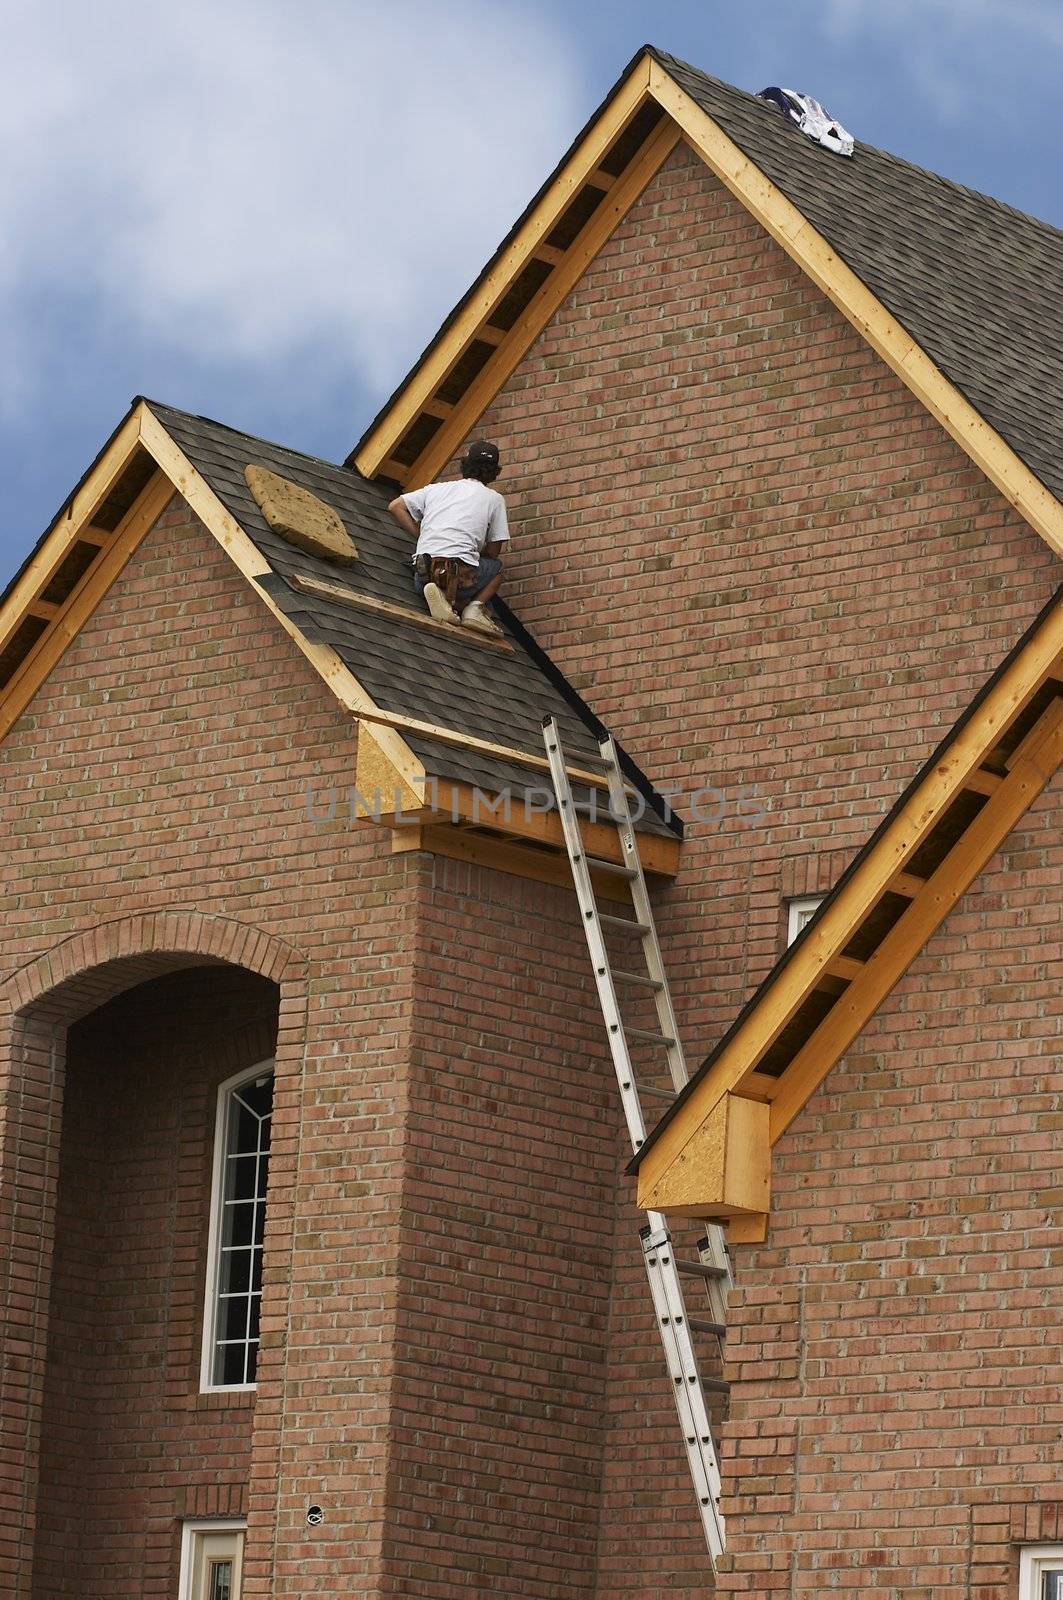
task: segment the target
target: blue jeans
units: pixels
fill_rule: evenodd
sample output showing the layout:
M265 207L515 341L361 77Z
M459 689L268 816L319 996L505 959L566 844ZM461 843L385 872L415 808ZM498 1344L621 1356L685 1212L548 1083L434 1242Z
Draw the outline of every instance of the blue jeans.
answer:
M462 563L457 599L459 605L466 604L476 597L502 570L502 563L500 559L480 556L478 565L475 569ZM418 595L423 594L427 580L414 574L414 588Z

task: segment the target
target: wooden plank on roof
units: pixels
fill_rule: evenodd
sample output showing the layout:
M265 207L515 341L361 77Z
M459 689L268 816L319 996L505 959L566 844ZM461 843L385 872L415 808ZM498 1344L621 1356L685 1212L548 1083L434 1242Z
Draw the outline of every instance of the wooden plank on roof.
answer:
M486 648L496 653L513 654L514 646L508 638L492 636L474 629L432 617L429 613L361 593L339 583L319 578L311 574L293 573L287 580L295 589L332 601L393 618L398 622L429 630L463 645Z

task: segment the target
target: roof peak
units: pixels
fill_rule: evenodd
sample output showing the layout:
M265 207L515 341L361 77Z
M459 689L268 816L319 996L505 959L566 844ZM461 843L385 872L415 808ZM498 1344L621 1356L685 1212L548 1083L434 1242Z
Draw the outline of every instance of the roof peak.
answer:
M1063 239L1063 228L1011 204L1003 199L949 177L935 169L920 164L907 157L856 137L857 150L902 166L923 177L932 179L967 197L994 207L1009 215L1020 219ZM648 56L669 72L673 66L698 77L716 89L740 95L751 102L762 105L758 93L729 82L684 59L647 41L624 70L624 78L640 60Z

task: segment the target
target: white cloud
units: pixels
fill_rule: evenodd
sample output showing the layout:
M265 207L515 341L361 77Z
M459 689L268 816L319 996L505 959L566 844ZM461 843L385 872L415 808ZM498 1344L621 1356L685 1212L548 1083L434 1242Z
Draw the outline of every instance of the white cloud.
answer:
M0 317L24 323L8 373L8 394L31 383L34 334L27 307L78 294L104 324L131 325L176 350L202 345L218 358L268 364L302 350L373 385L397 376L396 350L410 356L440 310L459 293L535 189L581 121L582 94L561 38L546 20L478 0L451 5L431 0L184 0L179 6L143 0L8 0L0 78Z
M1063 46L1063 16L1057 0L886 0L826 0L825 20L828 32L848 42L868 33L889 37L898 50L897 63L907 66L909 80L927 102L935 106L943 122L959 122L985 95L999 75L1002 61L1015 52L1029 67L1032 51Z
M863 25L872 24L897 32L911 33L914 26L922 34L941 33L942 28L961 35L969 43L980 29L1002 27L1010 33L1021 31L1050 44L1063 44L1063 19L1056 0L890 0L885 6L881 0L827 0L826 14L837 31L849 34Z

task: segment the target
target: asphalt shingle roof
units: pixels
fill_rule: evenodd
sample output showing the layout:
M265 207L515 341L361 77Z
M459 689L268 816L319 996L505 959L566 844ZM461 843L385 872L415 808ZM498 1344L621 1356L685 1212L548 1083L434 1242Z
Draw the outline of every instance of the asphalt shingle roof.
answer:
M1063 231L858 140L852 160L838 156L810 140L770 105L650 46L651 55L798 208L972 404L1052 493L1063 500Z
M480 647L459 629L432 631L416 623L426 613L411 587L410 542L386 511L394 487L368 480L351 467L337 465L243 434L215 421L147 401L152 412L270 564L276 577L260 579L273 601L309 637L331 647L381 708L542 757L542 717L556 715L570 764L597 766L597 720L509 611L502 613L515 647L511 654ZM355 565L341 566L298 550L269 528L244 479L246 465L261 464L322 498L340 514L359 551ZM547 773L402 731L402 736L432 776L478 786L492 795L507 787L517 795L550 785ZM300 575L328 580L408 611L411 621L294 589L287 581ZM648 813L643 826L660 833L675 832ZM648 790L648 782L632 762L628 774ZM577 800L587 795L574 785Z

